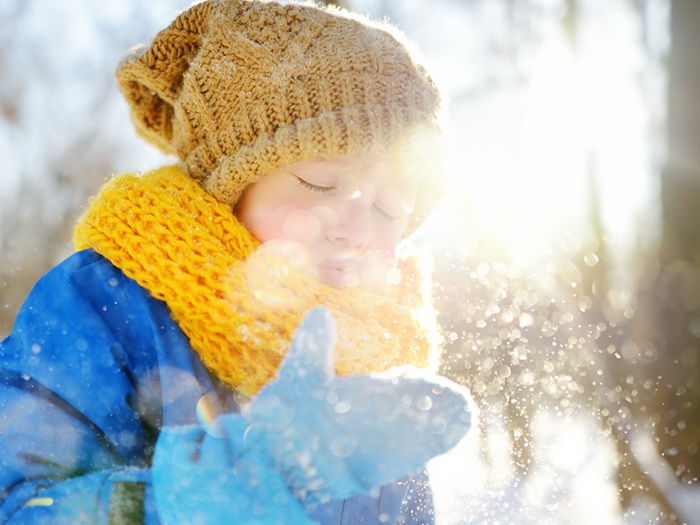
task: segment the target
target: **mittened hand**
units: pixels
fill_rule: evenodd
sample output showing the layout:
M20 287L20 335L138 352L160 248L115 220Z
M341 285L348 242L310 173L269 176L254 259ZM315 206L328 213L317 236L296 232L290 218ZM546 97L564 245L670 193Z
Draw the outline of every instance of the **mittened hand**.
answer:
M299 331L274 380L260 392L242 414L225 414L216 419L217 436L198 426L164 428L160 434L153 457L152 482L155 504L160 521L165 524L190 523L224 524L233 522L266 525L312 523L305 510L332 499L342 499L358 494L365 494L422 466L431 458L447 451L465 435L470 425L467 391L446 380L426 375L411 366L382 374L336 377L332 366L335 332L333 319L323 308L312 310Z
M423 466L428 460L449 450L467 433L471 423L467 390L445 379L428 375L413 367L398 368L382 374L336 377L333 368L333 351L335 344L335 327L333 319L324 308L316 308L308 314L274 380L255 397L243 414L252 425L246 438L247 443L263 447L280 469L294 495L308 507L331 500L368 492Z
M164 525L196 524L225 525L236 523L263 525L310 525L314 523L308 516L304 506L292 494L284 478L267 455L247 448L244 443L248 423L237 414L226 414L218 418L217 435L212 435L198 426L164 428L157 442L152 465L152 488L159 521Z

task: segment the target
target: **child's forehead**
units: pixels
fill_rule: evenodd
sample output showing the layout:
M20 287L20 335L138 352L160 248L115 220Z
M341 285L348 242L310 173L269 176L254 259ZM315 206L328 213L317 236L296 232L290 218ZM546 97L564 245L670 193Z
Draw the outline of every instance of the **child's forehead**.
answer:
M307 174L330 177L347 178L351 180L363 180L367 178L379 179L387 183L400 187L411 188L415 183L406 171L402 169L401 164L390 158L369 154L345 156L330 158L320 158L310 161L297 163L291 167Z
M293 165L302 169L312 172L342 175L348 175L357 177L361 177L374 167L384 162L383 158L372 155L353 155L328 158L319 158L309 161L301 162Z

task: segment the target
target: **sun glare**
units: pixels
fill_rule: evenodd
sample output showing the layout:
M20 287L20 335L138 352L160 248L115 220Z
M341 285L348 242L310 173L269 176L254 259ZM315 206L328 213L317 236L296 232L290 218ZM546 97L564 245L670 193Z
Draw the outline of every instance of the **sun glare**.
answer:
M644 65L639 36L639 22L625 3L613 2L603 7L583 9L576 40L572 40L561 24L552 24L543 34L537 49L527 57L524 81L492 90L453 109L455 144L451 161L453 177L448 207L468 220L475 236L518 263L533 263L556 247L564 237L586 237L593 211L598 213L609 242L623 245L636 237L641 222L654 220L652 173L653 168L650 150L650 110L644 99L638 76ZM464 227L451 234L457 239L464 235Z

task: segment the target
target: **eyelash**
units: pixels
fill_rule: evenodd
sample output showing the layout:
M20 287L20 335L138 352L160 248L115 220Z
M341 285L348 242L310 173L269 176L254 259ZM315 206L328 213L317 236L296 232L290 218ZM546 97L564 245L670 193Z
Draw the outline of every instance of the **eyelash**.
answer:
M334 190L336 188L333 186L321 186L313 184L297 176L297 182L299 186L309 191L316 193L322 194L326 194ZM398 218L392 215L391 215L375 204L373 207L375 211L380 217L388 222L393 222Z
M325 194L331 192L336 188L333 186L321 186L313 184L297 176L297 183L303 188L309 191L316 193Z
M380 215L380 217L388 222L392 222L396 220L398 218L394 216L389 214L375 204L376 205L373 205L374 210Z

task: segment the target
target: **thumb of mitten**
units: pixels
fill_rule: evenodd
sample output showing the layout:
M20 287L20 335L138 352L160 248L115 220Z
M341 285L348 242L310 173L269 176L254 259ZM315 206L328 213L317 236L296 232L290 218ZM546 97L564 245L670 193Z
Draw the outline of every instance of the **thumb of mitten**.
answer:
M335 322L330 313L323 307L317 307L309 311L300 328L296 333L290 349L285 357L277 374L278 379L288 384L300 383L300 386L308 386L308 382L319 382L326 385L334 376L333 365L333 355L336 339Z
M245 411L247 417L262 430L269 432L276 432L288 426L295 417L299 415L300 411L317 397L323 395L325 386L329 385L335 377L333 366L333 355L336 339L335 321L325 308L318 307L310 310L301 326L296 332L289 351L284 358L274 380L257 394Z

